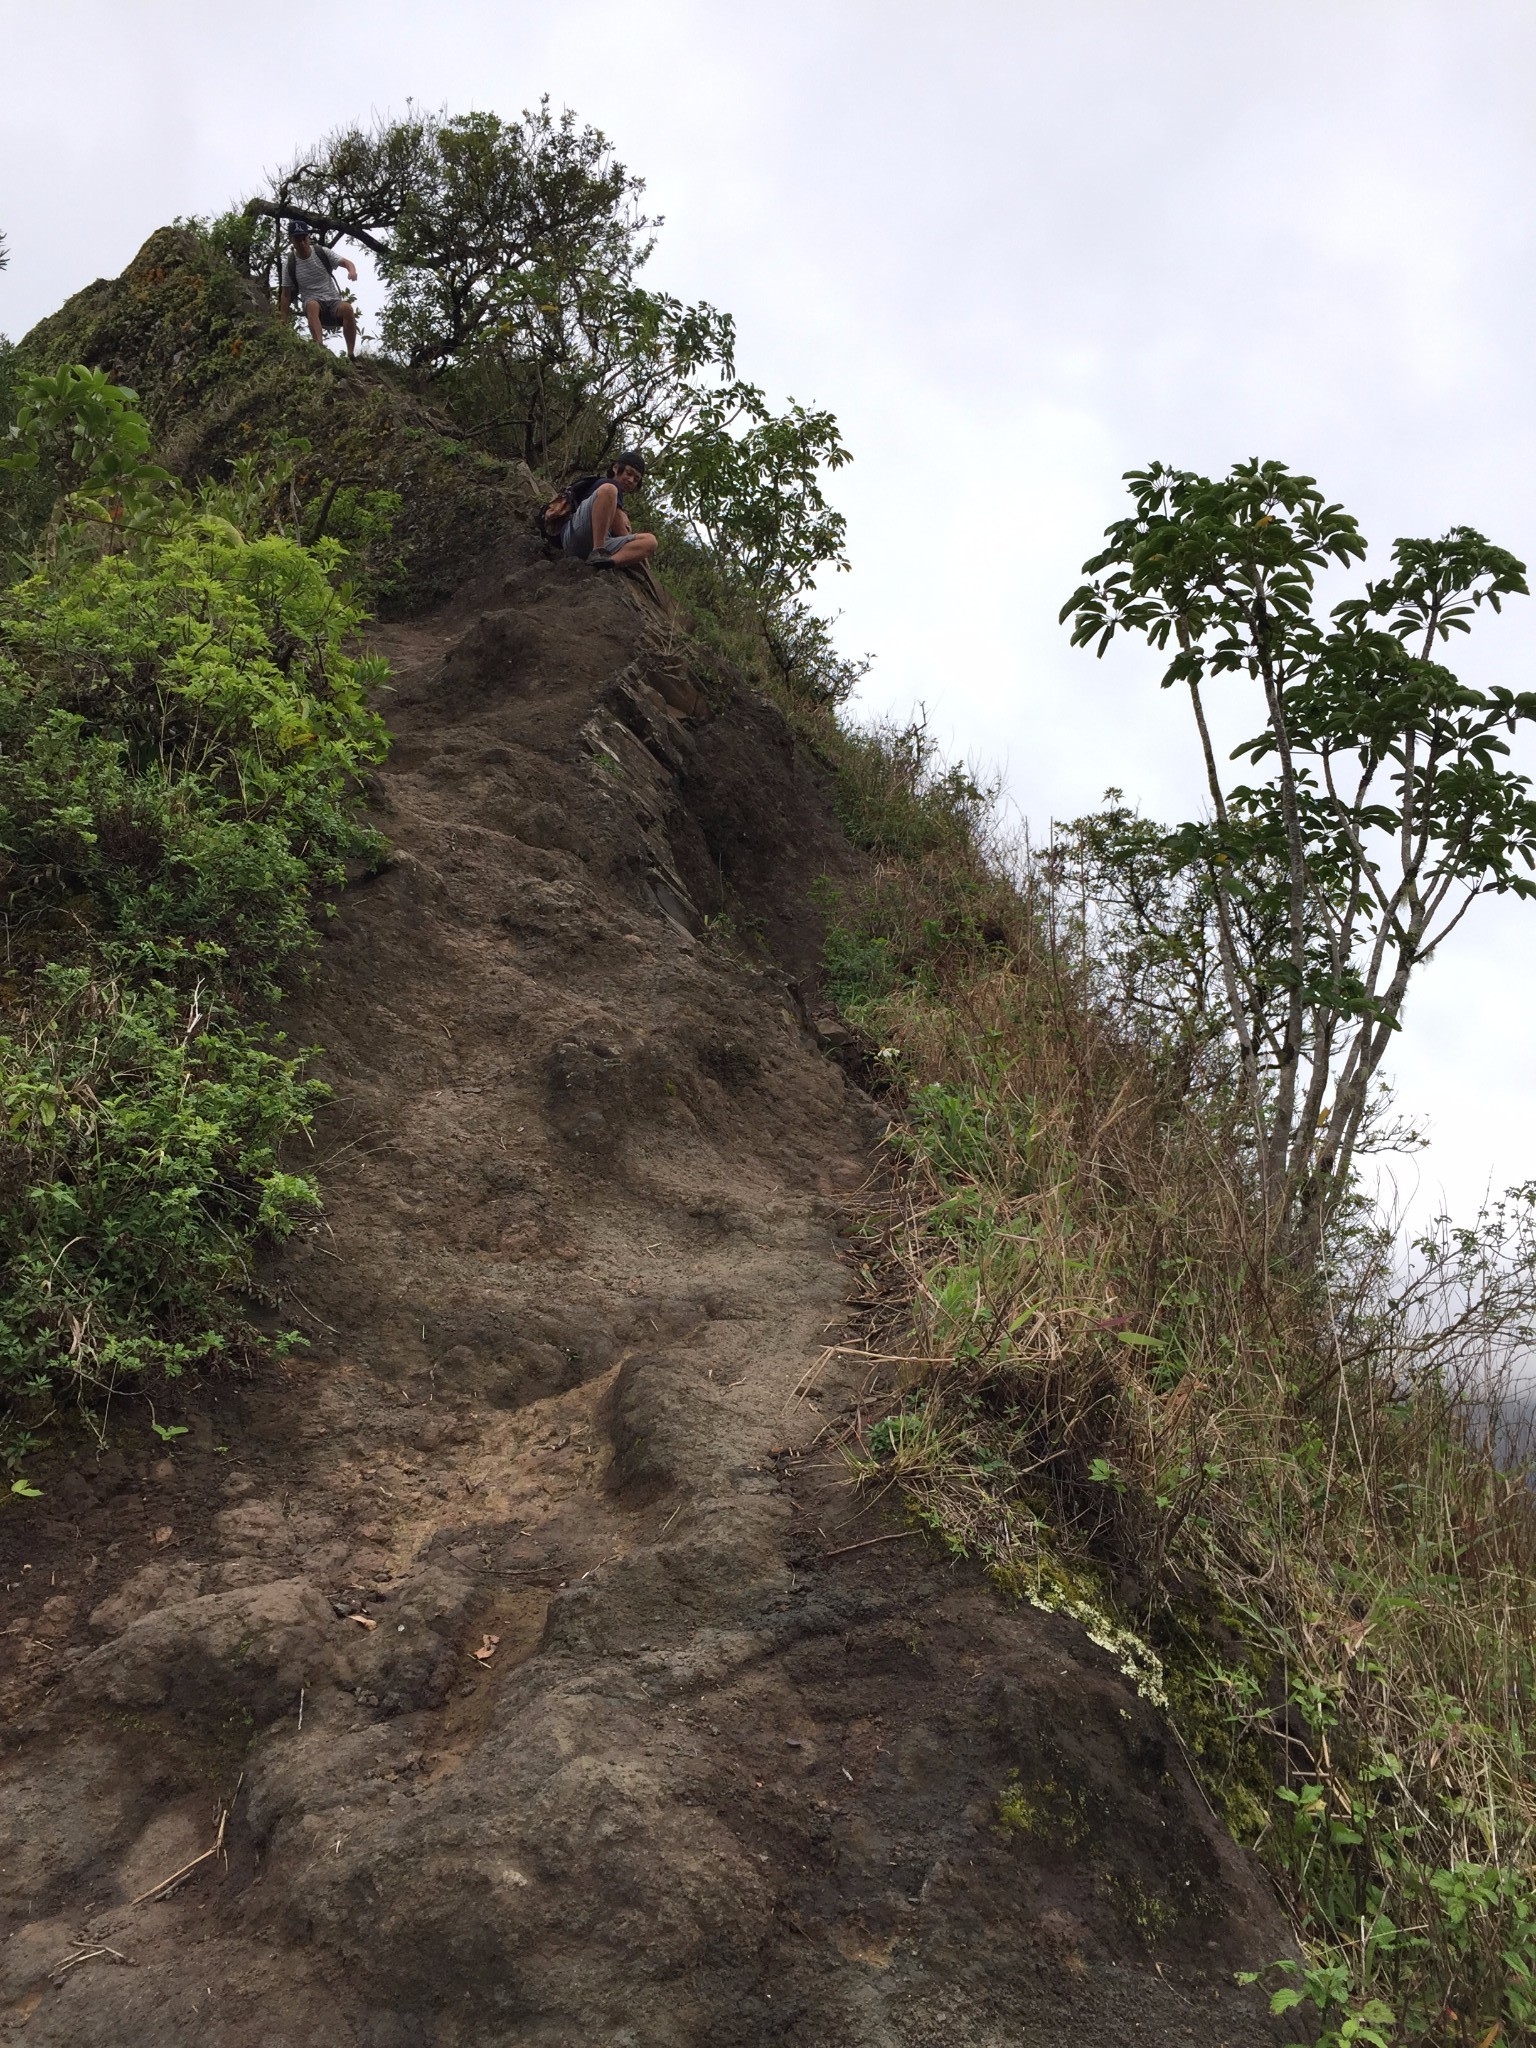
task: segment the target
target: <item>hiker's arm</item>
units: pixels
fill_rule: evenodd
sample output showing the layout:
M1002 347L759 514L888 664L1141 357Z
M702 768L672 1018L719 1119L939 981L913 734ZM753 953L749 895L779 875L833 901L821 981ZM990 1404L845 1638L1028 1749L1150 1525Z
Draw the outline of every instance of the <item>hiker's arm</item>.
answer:
M280 317L289 315L292 304L292 295L289 287L285 285L280 288L278 300L278 310Z
M334 261L346 271L350 281L355 282L358 276L357 267L352 260L343 256L336 256Z

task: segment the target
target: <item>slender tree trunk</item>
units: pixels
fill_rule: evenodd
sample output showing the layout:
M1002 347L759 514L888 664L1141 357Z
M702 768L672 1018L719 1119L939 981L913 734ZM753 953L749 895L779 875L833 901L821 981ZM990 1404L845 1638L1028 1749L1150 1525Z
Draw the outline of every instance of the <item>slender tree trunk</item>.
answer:
M1223 877L1213 869L1212 884L1217 911L1218 951L1225 995L1239 1046L1241 1071L1254 1127L1256 1152L1262 1163L1268 1144L1256 1052L1243 1001L1237 951L1233 933L1230 897ZM1197 680L1191 679L1189 689L1206 767L1208 785L1219 825L1225 833L1229 818ZM1264 1192L1266 1216L1265 1230L1267 1239L1271 1228L1266 1180L1261 1170L1261 1188ZM1182 618L1177 622L1181 644L1187 649L1189 644L1187 628Z
M1269 620L1261 599L1254 616L1254 633L1271 729L1276 742L1282 819L1286 836L1288 880L1288 948L1293 983L1288 997L1285 1037L1281 1049L1269 1149L1265 1167L1272 1208L1283 1227L1285 1219L1286 1178L1294 1129L1296 1084L1305 1023L1305 999L1307 866L1297 798L1295 770L1281 692L1266 644Z

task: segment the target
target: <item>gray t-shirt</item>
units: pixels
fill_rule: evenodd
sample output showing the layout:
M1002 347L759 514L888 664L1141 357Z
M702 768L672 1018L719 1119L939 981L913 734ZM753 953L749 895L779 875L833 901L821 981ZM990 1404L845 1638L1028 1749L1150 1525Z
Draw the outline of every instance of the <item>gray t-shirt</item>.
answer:
M333 275L342 260L312 241L309 256L300 256L295 248L290 247L284 255L281 274L281 288L293 292L301 304L313 299L332 301L338 298L339 292Z

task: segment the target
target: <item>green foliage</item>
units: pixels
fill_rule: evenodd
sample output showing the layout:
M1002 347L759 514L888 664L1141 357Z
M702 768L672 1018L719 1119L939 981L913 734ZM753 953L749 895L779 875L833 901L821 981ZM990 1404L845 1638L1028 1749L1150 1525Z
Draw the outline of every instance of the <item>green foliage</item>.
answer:
M1268 1863L1307 1953L1280 1993L1310 2040L1474 2048L1536 2029L1536 1794L1528 1704L1536 1677L1536 1533L1530 1436L1500 1394L1500 1372L1525 1358L1536 1317L1536 1197L1521 1189L1469 1227L1426 1232L1408 1268L1391 1227L1359 1205L1334 1223L1322 1263L1273 1258L1221 1020L1186 1029L1189 991L1220 975L1198 871L1171 867L1159 833L1113 803L1034 859L964 842L891 832L863 882L826 891L828 985L884 1082L897 1180L872 1289L871 1351L905 1361L888 1416L866 1427L855 1476L901 1490L908 1516L1015 1596L1078 1619L1149 1699L1162 1700L1214 1808ZM887 787L902 787L902 749L886 739Z
M931 858L967 861L983 829L996 791L983 787L965 767L940 764L937 742L928 729L924 714L904 725L886 724L846 731L838 755L837 803L841 820L855 844L877 855L920 861Z
M1041 858L1055 901L1068 911L1069 926L1059 934L1063 943L1078 950L1104 1002L1183 1092L1230 1092L1238 1083L1230 1025L1226 1018L1213 889L1207 868L1175 865L1168 855L1166 829L1122 803L1120 790L1109 790L1102 810L1052 827L1051 839ZM1241 955L1259 961L1271 957L1283 940L1283 928L1246 894L1231 906Z
M888 934L863 928L861 923L845 922L841 914L842 902L838 892L823 886L818 893L822 906L832 912L823 953L823 980L827 995L842 1013L857 1023L867 1006L878 1002L893 991L899 971L899 959Z
M771 415L761 392L738 382L720 393L710 392L686 429L664 441L655 472L668 507L688 523L710 549L737 569L748 587L771 598L792 596L807 586L819 568L830 562L844 568L845 519L828 505L818 484L821 470L837 470L850 460L833 415L794 404L782 416Z
M663 545L652 570L689 613L694 640L744 673L780 705L808 743L822 753L842 747L845 731L833 714L851 695L869 666L868 661L844 657L835 647L831 623L814 612L801 597L750 586L732 562L707 548L677 520L653 509L648 522L659 534Z
M312 943L315 895L343 880L348 861L376 859L378 840L357 818L360 772L383 753L383 729L364 701L379 668L348 651L362 614L332 577L343 550L240 529L158 477L135 479L132 458L145 446L130 396L80 373L22 415L22 449L64 445L79 473L54 526L51 557L0 596L0 900L5 946L0 1008L0 1394L42 1396L50 1386L105 1386L150 1369L174 1373L213 1355L260 1344L246 1307L252 1249L314 1206L314 1188L282 1165L282 1144L307 1128L321 1091L253 1009L277 996L284 966ZM100 523L71 516L96 488L126 509L102 547ZM140 482L154 518L133 513ZM127 456L103 464L102 445Z
M653 458L647 487L652 500L766 600L792 599L825 563L843 564L844 521L822 494L821 477L849 460L832 414L792 402L781 414L737 371L735 321L708 303L689 304L640 282L657 224L639 210L643 183L614 158L606 137L565 110L556 118L546 99L513 122L485 113L386 120L334 133L279 175L268 199L253 200L230 248L271 273L279 257L281 216L300 211L329 234L350 236L374 253L387 293L380 334L386 354L444 395L473 438L552 474L602 466L623 445L645 444Z
M831 624L797 598L776 596L764 604L761 597L764 638L783 685L793 698L832 710L846 702L870 667L870 660L841 656L834 645Z
M326 559L331 579L342 578L366 589L374 599L390 597L402 581L403 565L393 550L403 499L399 491L366 488L337 477L325 479L326 466L307 437L280 432L260 452L237 456L223 480L205 483L198 494L201 508L246 533L271 533L313 546L324 538L334 544Z
M1412 974L1451 933L1476 896L1492 891L1536 896L1536 803L1526 776L1506 766L1507 733L1536 718L1536 693L1469 687L1435 657L1452 633L1466 633L1478 608L1527 591L1523 564L1470 529L1394 545L1394 572L1317 617L1316 575L1364 557L1356 522L1306 478L1255 460L1216 480L1159 466L1128 476L1135 511L1108 529L1108 545L1084 566L1090 578L1063 607L1076 643L1104 649L1122 631L1173 654L1161 682L1188 688L1206 772L1213 816L1164 835L1151 850L1139 829L1099 841L1102 860L1145 866L1149 850L1176 878L1192 871L1201 879L1183 906L1203 916L1256 1148L1268 1231L1313 1247L1350 1191L1350 1165L1370 1112L1373 1079L1399 1026ZM1207 723L1206 688L1229 676L1257 686L1260 726L1233 756L1272 770L1266 781L1230 783L1218 768Z
M21 375L14 388L14 409L0 456L0 475L24 475L35 470L50 471L58 511L98 519L109 525L108 545L122 547L127 534L163 512L170 474L149 460L150 432L133 391L114 385L102 371L67 364L55 372Z
M635 204L643 185L612 159L606 137L566 111L555 119L546 100L511 123L486 112L448 118L421 114L335 132L279 174L264 212L275 222L258 248L273 275L285 240L277 216L299 212L329 232L348 234L373 252L388 290L381 326L386 351L416 368L438 368L509 325L533 339L556 335L549 359L556 364L571 352L564 333L605 315L650 251L647 222Z
M119 956L113 948L80 965L39 970L15 1028L0 1033L0 1268L0 1389L9 1392L72 1382L101 1391L151 1369L173 1376L230 1348L244 1350L256 1340L243 1309L251 1247L264 1236L284 1234L319 1199L309 1181L281 1170L279 1147L308 1124L322 1094L268 1032L239 1026L233 1006L200 982L187 989L145 976L138 958L121 979L106 978Z
M1436 2039L1448 2016L1468 2024L1467 2038L1481 2039L1490 2027L1502 2026L1513 2040L1525 2038L1536 2023L1536 1886L1527 1857L1512 1846L1500 1860L1461 1858L1444 1867L1425 1861L1420 1844L1428 1832L1404 1796L1409 1787L1401 1759L1378 1749L1360 1766L1348 1791L1318 1780L1277 1788L1282 1814L1277 1847L1305 1904L1304 1931L1313 1938L1312 1967L1279 1966L1300 1980L1276 1992L1271 2006L1276 2013L1311 2003L1329 2042Z
M309 884L339 882L345 860L370 842L346 815L351 776L382 751L382 731L363 699L377 669L343 650L359 615L326 575L328 557L272 535L249 543L227 522L190 515L143 556L86 556L61 577L38 576L13 587L0 610L0 787L11 961L58 956L82 921L93 938L191 958L216 947L224 974L268 993L282 960L307 941Z
M41 464L33 468L0 467L0 585L29 570L32 546L46 524L57 495L57 479ZM21 351L0 335L0 451L10 446L10 430L21 406L23 387L30 373Z

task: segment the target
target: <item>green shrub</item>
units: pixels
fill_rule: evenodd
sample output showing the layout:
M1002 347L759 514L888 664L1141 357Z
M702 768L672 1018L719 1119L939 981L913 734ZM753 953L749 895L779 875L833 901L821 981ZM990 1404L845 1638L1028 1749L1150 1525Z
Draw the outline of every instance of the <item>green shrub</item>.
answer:
M307 1125L324 1090L302 1078L300 1060L282 1056L280 1036L236 1023L232 1006L197 980L189 989L139 977L107 978L111 954L86 964L41 969L26 1011L14 1029L0 1032L0 1208L5 1287L0 1297L0 1389L41 1393L63 1375L98 1390L152 1367L172 1376L214 1354L258 1341L242 1310L249 1246L264 1234L282 1235L318 1200L311 1183L279 1166L280 1144Z
M384 753L385 733L365 699L382 666L351 651L362 613L334 579L342 543L253 537L173 488L136 524L54 515L52 561L0 594L0 1327L0 1397L38 1402L261 1346L248 1301L252 1251L315 1205L314 1187L282 1165L283 1143L306 1130L323 1092L264 1018L291 964L312 944L317 901L382 849L360 817L361 773Z
M356 771L383 754L383 728L363 700L379 666L344 649L361 616L326 575L328 555L273 536L247 543L227 521L191 517L139 555L84 556L57 576L35 575L0 598L0 832L11 968L109 942L140 946L157 964L220 955L220 976L270 992L277 966L310 937L309 889L341 881L347 858L367 855L376 842L351 816Z

